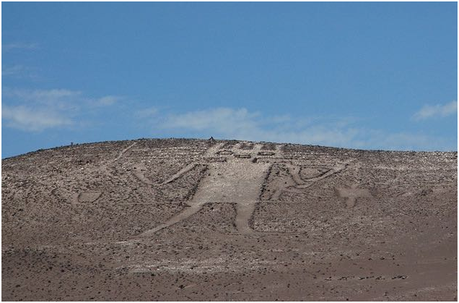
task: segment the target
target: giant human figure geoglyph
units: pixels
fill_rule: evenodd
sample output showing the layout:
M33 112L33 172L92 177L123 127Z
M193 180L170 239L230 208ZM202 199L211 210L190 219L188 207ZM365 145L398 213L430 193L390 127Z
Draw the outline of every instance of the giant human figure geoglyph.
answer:
M239 233L244 234L254 233L249 223L256 205L259 201L264 180L276 159L281 159L282 145L277 145L274 151L262 151L263 144L253 144L250 149L242 149L241 145L247 143L239 143L230 149L223 149L224 143L218 143L209 148L204 157L208 169L205 176L201 181L196 192L190 201L186 201L186 208L157 227L143 232L140 236L145 237L150 236L161 230L188 218L196 213L207 203L235 203L237 212L235 224ZM282 192L286 190L300 190L308 187L319 181L343 170L347 165L340 164L321 175L304 181L299 174L299 168L291 164L285 164L295 185L276 189L271 199L277 200ZM186 166L161 184L171 183L194 168L199 163L193 163ZM137 172L137 176L142 182L154 185L145 179L144 175Z

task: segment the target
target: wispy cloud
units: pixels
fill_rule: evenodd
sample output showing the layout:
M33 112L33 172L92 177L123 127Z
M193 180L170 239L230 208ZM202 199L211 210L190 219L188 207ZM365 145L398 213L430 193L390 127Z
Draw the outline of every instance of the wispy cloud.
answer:
M66 111L69 113L72 111L76 111L81 105L80 99L82 95L80 91L75 91L64 89L35 90L11 88L6 87L3 91L3 97L4 101L25 106L30 108L43 109L54 111Z
M39 110L30 108L23 106L5 106L5 104L2 108L2 115L6 122L7 126L27 131L42 131L48 128L52 128L64 126L74 124L69 118L64 116L62 113L45 110Z
M345 146L351 142L357 134L357 131L351 127L340 127L335 118L330 121L322 121L322 125L310 125L305 128L299 128L300 121L287 116L264 117L260 112L250 112L244 108L239 109L223 108L216 108L176 115L169 115L161 122L159 127L170 129L181 129L200 132L209 136L250 140L281 142L289 142L313 144L340 146Z
M256 119L258 115L257 113L250 113L244 108L240 109L222 108L213 109L198 111L175 115L169 115L162 126L169 128L186 128L199 131L206 130L212 130L219 133L234 134L232 135L243 133L248 131L252 132L258 129Z
M457 144L455 141L453 142L445 137L428 135L421 132L394 132L392 133L380 130L359 128L360 136L360 141L355 141L351 147L369 149L367 148L386 150L422 150L426 151L445 150L451 151L456 150Z
M96 100L95 103L98 106L110 106L114 104L121 99L121 97L113 96L105 96Z
M430 119L431 118L444 117L456 114L457 112L457 101L453 101L446 104L426 105L422 107L419 111L414 114L412 118L417 121L420 120Z
M82 121L90 114L94 114L97 108L111 106L117 102L121 97L110 95L97 98L86 97L82 92L73 90L63 89L34 90L22 89L14 89L6 87L3 91L3 111L2 116L7 127L33 132L42 131L46 129L86 124L90 124L86 121Z
M48 101L77 96L81 94L81 92L64 89L35 90L21 89L16 89L4 88L4 95L8 97L16 97L20 98L24 100L41 101Z
M454 147L448 146L446 140L415 133L388 133L383 131L369 129L357 124L358 119L350 117L316 117L299 119L288 116L277 116L273 117L265 116L259 112L251 112L244 108L235 109L229 108L213 108L205 110L193 111L180 114L165 114L157 115L157 119L153 120L153 126L157 131L182 134L203 138L213 136L217 138L252 140L257 141L287 142L294 143L354 148L400 150L419 150L454 149Z
M7 66L3 66L2 69L2 77L5 78L28 79L35 80L40 79L40 76L36 73L36 69L25 66L24 65L16 64L17 65Z
M137 118L150 118L154 117L158 114L159 110L155 107L148 107L150 108L145 108L134 112L134 116Z
M24 67L21 65L13 65L15 66L3 67L2 71L2 75L3 77L8 76L15 76L21 74L23 71L24 73Z
M21 50L31 50L38 49L38 44L36 43L15 42L14 42L10 43L8 43L3 45L2 47L3 51Z

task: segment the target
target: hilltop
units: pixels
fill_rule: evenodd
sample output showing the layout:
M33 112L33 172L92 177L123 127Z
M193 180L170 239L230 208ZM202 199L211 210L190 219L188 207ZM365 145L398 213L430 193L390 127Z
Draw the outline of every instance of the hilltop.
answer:
M29 153L2 160L2 300L330 300L456 300L457 282L457 152L412 152L368 151L304 145L226 140L140 139L136 140L79 144Z

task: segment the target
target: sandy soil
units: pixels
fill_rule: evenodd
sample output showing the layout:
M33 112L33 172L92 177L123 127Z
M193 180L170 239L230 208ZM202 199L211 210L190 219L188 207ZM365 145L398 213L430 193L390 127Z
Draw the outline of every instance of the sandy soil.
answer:
M299 145L258 142L192 140L179 139L142 139L138 140L76 145L38 151L2 161L2 300L315 300L437 300L452 301L457 299L457 152L396 152L352 150Z

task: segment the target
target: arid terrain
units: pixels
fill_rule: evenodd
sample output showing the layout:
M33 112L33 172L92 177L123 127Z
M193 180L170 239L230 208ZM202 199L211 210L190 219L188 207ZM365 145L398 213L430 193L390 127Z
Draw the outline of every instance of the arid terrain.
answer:
M353 150L291 144L237 141L176 139L141 139L137 140L81 144L39 151L2 160L2 300L9 300L262 300L266 301L283 300L457 300L457 152L398 152Z

